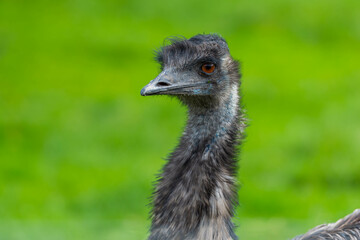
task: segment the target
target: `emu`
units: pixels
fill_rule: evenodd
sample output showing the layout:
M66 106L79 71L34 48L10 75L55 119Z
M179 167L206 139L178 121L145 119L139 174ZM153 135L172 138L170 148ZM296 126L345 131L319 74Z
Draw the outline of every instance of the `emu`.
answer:
M237 239L232 220L234 209L238 203L236 178L237 166L237 147L243 139L246 122L240 106L239 88L240 82L239 63L231 57L228 46L225 40L219 36L214 34L195 36L189 39L173 39L170 45L164 46L157 51L156 59L161 65L161 73L140 91L142 96L159 95L169 95L177 98L188 108L188 116L187 123L179 143L175 150L170 154L156 185L153 197L152 223L148 240L222 240ZM299 240L312 239L360 239L360 211L357 211L334 224L322 225L295 239Z

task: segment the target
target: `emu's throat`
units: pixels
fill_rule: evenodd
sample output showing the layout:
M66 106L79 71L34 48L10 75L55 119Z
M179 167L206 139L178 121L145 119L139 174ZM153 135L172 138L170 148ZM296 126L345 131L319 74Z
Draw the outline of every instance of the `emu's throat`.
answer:
M201 142L205 141L206 142L210 141L204 150L207 151L217 144L225 144L221 141L225 141L229 132L236 129L232 129L238 125L238 112L239 114L238 104L239 100L237 87L234 86L229 92L225 92L223 96L220 96L216 103L211 106L189 106L188 119L183 139L192 140L188 147L194 147L194 144L199 141Z

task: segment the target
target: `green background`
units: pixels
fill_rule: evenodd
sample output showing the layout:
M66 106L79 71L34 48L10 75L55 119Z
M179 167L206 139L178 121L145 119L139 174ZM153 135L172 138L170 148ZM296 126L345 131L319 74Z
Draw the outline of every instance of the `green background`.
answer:
M175 100L164 97L140 97L140 89L158 74L160 68L153 60L153 50L162 45L166 37L176 35L190 37L199 33L218 33L227 39L232 55L242 63L242 94L250 124L240 158L239 180L242 186L239 192L240 204L235 221L240 226L236 232L244 239L287 239L321 223L334 221L360 207L360 0L345 0L203 1L181 0L173 1L118 1L112 0L34 1L0 0L0 239L10 240L25 239L145 239L150 222L148 216L152 184L167 155L176 144L184 124L186 110Z

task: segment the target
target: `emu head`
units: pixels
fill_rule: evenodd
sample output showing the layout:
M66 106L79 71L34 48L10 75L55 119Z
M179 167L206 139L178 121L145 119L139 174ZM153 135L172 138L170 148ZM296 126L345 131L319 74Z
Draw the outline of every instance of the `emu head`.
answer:
M189 39L180 39L173 40L171 44L163 47L157 52L156 59L161 65L161 73L140 91L142 96L155 95L171 95L176 96L187 105L193 105L197 103L211 102L220 99L233 89L238 87L240 74L239 73L238 62L231 58L226 41L218 35L197 35Z

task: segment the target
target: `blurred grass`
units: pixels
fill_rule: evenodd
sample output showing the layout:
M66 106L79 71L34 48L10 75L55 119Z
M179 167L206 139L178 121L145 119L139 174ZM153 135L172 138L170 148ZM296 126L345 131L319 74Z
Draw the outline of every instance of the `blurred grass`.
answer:
M0 4L0 239L145 239L149 225L147 205L155 175L164 163L163 159L175 145L184 123L185 111L177 102L165 97L141 98L139 90L158 73L158 66L152 59L152 50L162 44L165 37L179 34L189 37L198 33L218 32L227 39L233 56L242 62L244 77L242 87L244 103L251 121L247 139L242 149L239 178L242 185L238 213L239 234L244 239L286 239L301 233L314 225L335 220L359 207L360 188L360 108L360 2L356 0L274 1L175 1L57 1L17 1L3 0Z

